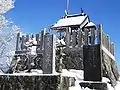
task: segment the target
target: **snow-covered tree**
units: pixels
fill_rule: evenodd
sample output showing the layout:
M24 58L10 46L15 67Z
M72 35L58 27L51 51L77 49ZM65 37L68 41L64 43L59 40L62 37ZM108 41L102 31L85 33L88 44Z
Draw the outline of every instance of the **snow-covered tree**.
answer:
M13 24L12 20L7 19L4 15L6 13L11 9L14 8L14 1L12 0L0 0L0 69L5 69L3 70L10 68L8 67L12 58L12 57L14 54L16 42L16 36L20 29L19 27Z
M0 0L0 14L4 14L5 13L11 9L14 8L14 0Z

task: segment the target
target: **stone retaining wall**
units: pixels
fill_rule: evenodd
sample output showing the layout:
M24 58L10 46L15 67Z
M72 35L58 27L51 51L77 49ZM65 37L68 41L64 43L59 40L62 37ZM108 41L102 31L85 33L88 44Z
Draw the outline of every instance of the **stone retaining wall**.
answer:
M58 87L60 83L60 77L59 75L45 76L21 76L7 75L0 75L0 90L58 90Z

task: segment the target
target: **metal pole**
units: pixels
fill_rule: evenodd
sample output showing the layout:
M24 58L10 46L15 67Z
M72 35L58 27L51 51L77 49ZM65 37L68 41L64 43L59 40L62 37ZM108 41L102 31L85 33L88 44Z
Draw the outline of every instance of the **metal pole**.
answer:
M67 0L67 14L70 14L70 0Z

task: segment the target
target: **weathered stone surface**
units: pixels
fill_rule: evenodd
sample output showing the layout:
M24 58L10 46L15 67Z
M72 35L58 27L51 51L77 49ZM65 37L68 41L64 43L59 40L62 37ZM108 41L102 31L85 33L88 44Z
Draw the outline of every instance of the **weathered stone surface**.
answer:
M102 56L103 54L102 58L103 56L102 60L103 64L102 66L103 70L103 76L108 77L110 80L112 85L115 86L116 85L116 81L117 81L119 77L119 73L114 60L113 60L107 55L103 52Z
M86 52L84 52L85 61L84 59L83 63L84 61L84 75L85 75L84 79L88 81L94 81L95 79L99 81L99 75L102 79L102 76L109 78L112 85L114 86L116 85L116 81L117 81L119 77L119 73L116 65L114 60L113 60L106 54L101 50L102 52L101 54L99 50L98 56L96 51L95 53L94 50L91 49L89 52L90 47L86 48ZM99 49L101 48L99 47L98 47ZM97 49L98 48L94 49L97 50ZM98 79L96 77L98 76ZM87 55L88 54L90 55Z
M102 73L101 62L102 64L101 60L102 62L101 57L101 51L99 43L98 45L85 45L83 48L83 58L84 72L84 80L87 81L102 81Z
M82 60L83 56L83 49L79 47L74 47L76 48L66 48L62 51L65 53L65 56L63 56L63 60L64 68L71 69L77 69L78 70L83 69L83 58Z
M75 86L75 78L73 77L69 77L65 76L67 77L63 76L62 79L62 83L63 81L62 86L62 90L69 90L69 87L71 87Z
M36 55L28 55L30 56L25 55L15 56L12 61L11 64L11 66L10 66L12 70L12 72L18 72L16 73L26 70L28 70L30 73L31 69L36 69L41 70L42 69L42 65L43 61L42 63L43 59L43 56L39 54L40 55L34 56ZM29 59L30 58L32 59Z
M43 62L42 69L44 74L51 74L55 72L55 62L56 52L55 54L56 46L56 37L53 35L45 35L44 38L44 49Z
M58 75L54 75L50 76L52 75L44 76L38 76L40 75L32 76L24 76L8 75L0 75L0 90L58 90L58 89L60 82L60 76Z
M37 75L33 76L35 75L30 76L20 75L12 75L8 74L10 75L0 75L0 90L62 90L60 89L65 90L69 90L69 87L74 86L75 86L75 78L73 77L68 77L66 76L60 77L60 75ZM61 80L62 77L62 82Z

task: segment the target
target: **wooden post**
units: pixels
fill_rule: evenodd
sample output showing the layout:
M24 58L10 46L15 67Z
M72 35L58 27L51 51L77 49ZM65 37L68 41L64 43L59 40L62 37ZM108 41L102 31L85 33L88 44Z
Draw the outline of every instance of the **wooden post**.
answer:
M21 46L21 50L25 49L24 48L24 46L25 40L24 42L25 38L23 34L22 39Z
M39 42L39 38L40 38L38 33L37 35L36 33L36 38L37 44Z
M94 45L95 43L95 28L90 28L91 36L91 45Z
M102 36L101 34L102 38L102 44L104 47L104 39L105 41L104 36L105 36L104 32L101 32Z
M109 52L110 50L110 38L107 34L107 48Z
M115 53L115 45L112 41L111 46L111 52L113 55L114 57Z
M31 36L32 40L34 38L34 34L32 34Z
M105 33L105 47L107 50L107 35Z
M83 38L83 35L81 29L78 31L78 46L81 47Z
M41 35L40 42L40 50L44 50L44 37L46 33L46 30L45 29L41 31Z
M97 31L97 40L98 44L102 44L102 24L98 24L100 25L97 25L98 30Z
M26 35L25 40L25 42L29 41L29 37L30 39L29 35Z
M20 33L18 33L17 36L16 47L16 51L19 50L19 46L20 38Z
M84 30L85 35L84 36L84 44L87 45L88 45L88 29L86 27Z
M37 54L41 54L41 48L42 48L40 44L41 44L40 38L40 34L36 34L36 42L37 40L36 52Z
M66 47L69 47L70 45L70 32L71 28L69 27L67 27L66 30L66 34L65 39Z
M105 40L106 36L104 32L102 32L102 44L105 48L106 38Z
M72 32L72 46L75 47L77 43L77 39L76 41L77 37L77 34L75 30Z

